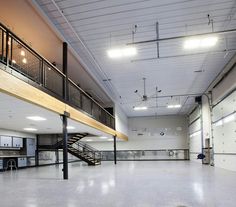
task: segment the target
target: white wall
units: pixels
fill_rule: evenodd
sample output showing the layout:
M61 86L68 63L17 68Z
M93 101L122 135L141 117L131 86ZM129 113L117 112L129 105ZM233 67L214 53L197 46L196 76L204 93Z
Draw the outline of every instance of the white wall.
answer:
M15 131L4 129L0 129L0 135L11 136L19 137L24 138L36 138L36 135L35 134L31 134L22 132Z
M203 133L203 147L207 147L205 145L205 141L206 139L210 139L210 147L212 147L212 143L211 126L211 114L209 102L207 97L205 95L203 96L202 97L202 113L203 129L202 127Z
M128 119L126 115L118 104L116 104L115 107L115 120L116 118L115 126L117 131L121 132L126 135L128 135Z
M158 117L142 117L128 118L128 131L129 141L125 142L117 142L117 150L146 150L169 149L188 149L187 136L187 120L185 116L162 116ZM113 150L113 142L97 142L95 143L89 143L94 147L100 150ZM160 136L160 132L164 132L165 134L164 136ZM142 134L144 135L137 135Z

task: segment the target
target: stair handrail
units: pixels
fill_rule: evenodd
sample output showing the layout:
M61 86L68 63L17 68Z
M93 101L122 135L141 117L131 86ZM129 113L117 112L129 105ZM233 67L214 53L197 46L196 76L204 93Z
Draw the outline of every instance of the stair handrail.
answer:
M100 161L101 157L101 152L94 148L80 141L79 141L75 143L74 144L80 147L84 147L82 148L85 149L93 154L93 158L95 159L99 159Z

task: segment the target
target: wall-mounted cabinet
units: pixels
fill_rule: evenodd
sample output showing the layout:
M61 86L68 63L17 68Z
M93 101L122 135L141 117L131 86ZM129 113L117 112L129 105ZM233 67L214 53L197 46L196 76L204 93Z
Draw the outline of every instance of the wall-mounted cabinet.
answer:
M22 148L23 146L23 139L22 138L14 137L13 138L12 144L13 142L12 147Z
M8 136L1 136L0 139L0 146L3 147L12 147L12 137Z

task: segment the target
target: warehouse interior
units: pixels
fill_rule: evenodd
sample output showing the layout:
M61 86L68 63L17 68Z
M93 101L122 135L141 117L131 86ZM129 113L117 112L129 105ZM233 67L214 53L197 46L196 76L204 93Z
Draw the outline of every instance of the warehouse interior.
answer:
M1 1L0 14L0 188L1 206L8 207L14 206L23 207L55 206L60 207L90 206L179 207L192 207L235 206L236 163L236 0L230 0L86 0L9 0Z

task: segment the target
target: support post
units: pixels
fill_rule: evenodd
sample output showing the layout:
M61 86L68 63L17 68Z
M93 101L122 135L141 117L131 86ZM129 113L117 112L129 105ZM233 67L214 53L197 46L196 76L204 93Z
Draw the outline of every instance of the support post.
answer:
M66 42L63 42L63 72L65 76L63 88L63 97L66 102L68 99L68 69L67 71L68 67L68 46Z
M38 166L39 166L39 146L38 148L39 144L39 135L36 135L36 145L35 158L35 165Z
M114 138L114 164L116 165L117 164L117 160L116 147L116 136L117 138L116 134L113 138Z
M63 131L63 177L64 179L68 179L68 154L67 141L68 137L67 130L67 117L66 115L62 115Z

